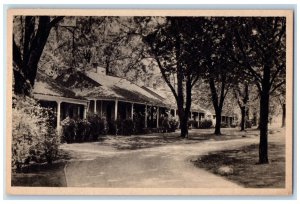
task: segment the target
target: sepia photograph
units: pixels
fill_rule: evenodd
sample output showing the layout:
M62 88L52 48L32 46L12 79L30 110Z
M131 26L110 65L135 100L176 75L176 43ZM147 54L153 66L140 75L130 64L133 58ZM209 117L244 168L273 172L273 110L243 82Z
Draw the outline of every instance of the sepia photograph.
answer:
M8 59L7 70L7 126L6 145L7 192L11 194L30 195L264 195L292 195L293 106L293 10L132 10L10 9L7 15L7 46Z

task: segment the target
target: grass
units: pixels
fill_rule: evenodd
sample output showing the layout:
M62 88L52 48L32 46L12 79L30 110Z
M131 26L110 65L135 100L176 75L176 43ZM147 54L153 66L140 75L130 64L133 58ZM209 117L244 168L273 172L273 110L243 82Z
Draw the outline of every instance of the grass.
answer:
M269 164L257 164L258 160L258 145L252 145L233 150L227 150L209 153L208 155L204 155L198 158L194 163L197 167L203 168L213 173L224 177L245 187L252 188L285 188L285 144L269 143ZM222 166L227 166L233 169L233 173L225 175L221 175L218 169Z
M189 138L185 139L180 137L180 132L178 131L170 133L153 133L145 135L120 136L107 136L103 138L102 144L106 144L115 148L119 150L134 150L154 147L171 144L191 144L208 140L218 141L222 141L234 139L240 139L245 138L251 136L258 136L254 133L248 132L247 135L242 135L237 129L227 128L221 130L225 133L221 136L217 136L212 133L214 129L210 128L211 129L195 129L189 130Z
M22 173L12 173L12 177L11 184L13 186L21 186L42 187L64 187L66 186L66 182L65 178L64 171L65 162L60 162L54 163L50 165L48 164L40 164L32 165L22 170Z
M43 163L35 163L22 168L22 169L17 172L12 172L11 186L18 186L41 187L65 187L67 186L64 172L64 168L66 163L66 161L70 159L70 155L66 152L61 150L59 152L58 159L51 164Z

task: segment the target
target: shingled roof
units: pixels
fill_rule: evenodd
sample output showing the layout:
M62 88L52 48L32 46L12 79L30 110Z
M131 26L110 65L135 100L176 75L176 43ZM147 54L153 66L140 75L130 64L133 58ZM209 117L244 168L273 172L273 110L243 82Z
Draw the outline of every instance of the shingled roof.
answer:
M146 103L156 105L167 106L162 101L139 86L137 84L133 83L126 79L118 77L106 75L105 74L97 73L94 71L87 71L86 74L89 77L100 84L103 88L111 97L112 95L116 98L123 100L137 102ZM89 96L92 94L95 94L95 90L91 93L90 91Z
M59 84L53 79L45 74L38 71L33 89L33 94L47 95L50 96L63 97L67 98L80 99L85 100L83 97L79 96L78 96L71 90Z
M76 95L84 98L103 99L103 98L112 100L116 99L133 102L164 106L169 106L169 104L166 104L162 101L136 84L131 82L128 80L123 78L106 75L102 73L97 73L91 70L84 73L80 72L67 73L61 75L56 78L57 83L67 87L77 94Z

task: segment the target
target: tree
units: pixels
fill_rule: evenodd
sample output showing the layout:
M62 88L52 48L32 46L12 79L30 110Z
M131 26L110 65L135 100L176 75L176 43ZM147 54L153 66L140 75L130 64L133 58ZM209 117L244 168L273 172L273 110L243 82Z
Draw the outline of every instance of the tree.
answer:
M203 71L202 60L198 60L204 55L202 46L204 41L205 28L207 24L207 20L205 18L183 17L167 17L165 23L146 36L144 40L150 47L149 51L156 62L165 81L176 99L180 123L181 133L181 137L188 137L188 121L191 105L192 93L192 89L200 77L200 75ZM176 79L173 84L172 75L176 76Z
M246 113L249 100L249 87L248 83L243 83L245 84L239 84L235 86L234 90L234 94L237 100L239 108L240 108L241 114L241 124L240 122L241 131L244 131L245 129L246 117Z
M221 122L222 112L224 104L225 99L233 84L237 83L237 77L239 77L236 70L237 70L235 66L234 67L231 60L226 54L228 46L231 40L231 34L227 28L230 24L230 22L228 19L221 17L216 17L214 18L210 18L208 25L209 25L205 33L205 61L204 63L207 69L204 76L207 80L210 88L213 105L215 112L216 117L215 132L216 135L221 135Z
M14 19L16 22L20 17L21 33L19 29L20 36L16 36L17 31L14 29L13 42L13 59L14 67L13 65L14 81L14 93L22 95L29 95L31 89L34 85L36 75L39 61L51 30L57 23L63 19L62 15L58 17L53 17L51 21L51 16L41 16L37 17L33 16L21 16ZM20 42L16 42L18 37L19 41Z
M286 107L285 98L280 98L280 102L282 110L282 123L281 127L285 127L286 123Z
M244 66L244 73L249 76L252 77L259 91L260 97L260 133L259 156L259 163L261 164L268 163L268 129L269 107L269 102L270 96L277 89L285 84L286 56L286 19L283 17L254 17L250 18L247 17L235 19L232 25L234 35L232 41L232 59L238 64Z
M273 105L273 107L274 105L277 110L279 106L280 107L282 116L281 121L281 127L285 127L286 123L286 89L285 85L283 85L277 89L276 90L271 96L272 100L270 101L274 103Z

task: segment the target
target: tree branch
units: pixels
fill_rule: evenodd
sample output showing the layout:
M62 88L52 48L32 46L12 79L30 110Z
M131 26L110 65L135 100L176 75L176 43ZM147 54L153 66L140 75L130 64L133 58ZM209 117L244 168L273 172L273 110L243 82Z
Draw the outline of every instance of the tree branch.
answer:
M284 67L285 69L285 64L282 64L282 65L278 67L278 68L274 73L272 76L270 83L270 85L271 87L274 82L277 76L280 72L281 71L282 71Z
M258 80L260 83L262 80L261 76L258 75L254 70L250 64L248 60L244 49L244 44L243 46L242 40L238 31L239 30L235 30L235 32L234 32L237 39L238 45L240 50L241 50L245 63L246 61L245 65L246 65L245 67L252 73L256 80Z
M276 85L274 86L273 87L270 92L270 95L272 95L274 91L286 83L286 81L284 80L280 82Z
M63 16L57 16L59 17L55 17L49 24L49 26L50 28L54 26L65 17Z
M18 67L18 69L22 69L23 63L21 56L21 54L20 50L15 41L14 36L13 37L13 61Z

